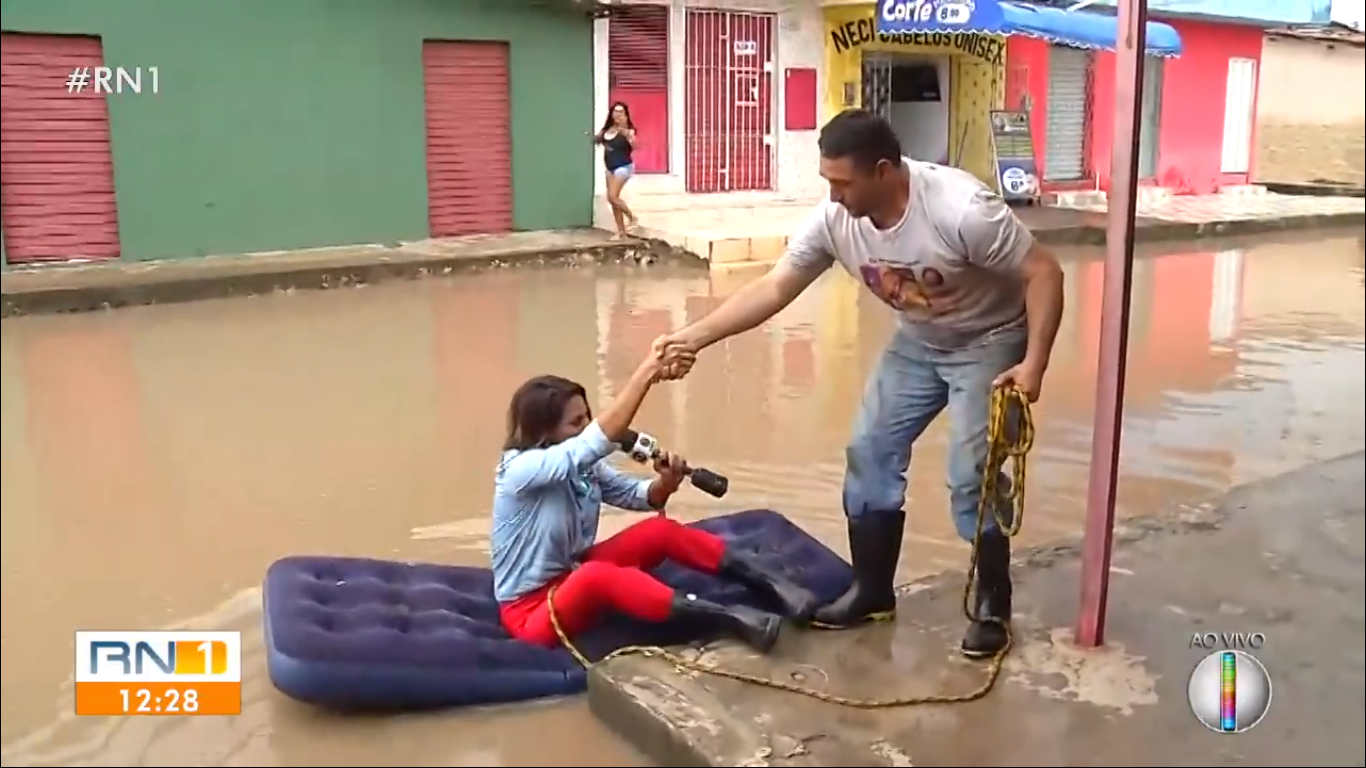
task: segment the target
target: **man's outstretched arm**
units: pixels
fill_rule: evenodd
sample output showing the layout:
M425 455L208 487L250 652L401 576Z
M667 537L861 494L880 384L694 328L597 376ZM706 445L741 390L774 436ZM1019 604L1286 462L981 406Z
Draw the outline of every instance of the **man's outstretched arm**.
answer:
M662 354L669 344L682 344L693 350L700 350L734 335L750 330L771 318L788 305L834 263L833 248L827 229L823 208L819 208L808 217L790 240L782 258L767 274L743 287L707 316L680 330L656 340L656 352Z

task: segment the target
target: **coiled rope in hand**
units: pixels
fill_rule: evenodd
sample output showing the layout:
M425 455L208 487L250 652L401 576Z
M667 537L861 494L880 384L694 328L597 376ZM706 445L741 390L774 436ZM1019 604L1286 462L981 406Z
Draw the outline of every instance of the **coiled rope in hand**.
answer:
M660 646L627 646L610 653L598 663L625 656L639 656L663 659L681 672L694 672L787 692L842 706L861 709L885 709L927 704L965 703L983 698L992 691L1000 675L1005 660L1014 643L1008 619L976 616L974 584L980 541L990 514L1005 537L1014 537L1021 529L1024 511L1027 459L1034 442L1034 427L1031 407L1027 397L1016 386L996 387L991 394L987 437L988 445L967 580L963 594L962 609L968 621L988 621L1000 625L1005 631L1006 643L992 658L984 681L975 689L961 694L940 694L880 699L858 699L845 697L807 687L731 670L692 660ZM547 599L550 618L559 640L578 662L586 668L593 665L576 647L562 629L554 607L555 589L551 588ZM998 489L998 480L1008 460L1011 464L1009 489Z

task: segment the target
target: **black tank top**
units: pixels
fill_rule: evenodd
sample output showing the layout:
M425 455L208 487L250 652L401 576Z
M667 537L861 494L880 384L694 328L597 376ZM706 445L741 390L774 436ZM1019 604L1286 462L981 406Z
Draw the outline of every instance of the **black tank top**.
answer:
M632 156L633 148L629 140L621 132L617 132L613 137L604 140L604 162L606 169L610 171L632 164Z

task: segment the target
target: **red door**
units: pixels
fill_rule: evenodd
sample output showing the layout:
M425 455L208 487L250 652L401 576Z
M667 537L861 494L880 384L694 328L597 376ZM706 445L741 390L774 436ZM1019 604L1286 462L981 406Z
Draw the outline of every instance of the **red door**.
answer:
M513 226L510 130L509 53L506 43L425 41L423 47L426 124L429 225L431 236L442 237L509 232Z
M7 33L0 37L0 193L0 211L8 263L15 264L76 259L106 259L120 256L120 248L108 111L104 96L88 85L80 91L69 92L63 84L74 70L102 66L102 47L99 38Z
M668 67L669 56L668 7L661 5L625 5L612 7L609 18L608 36L609 96L612 103L624 102L628 107L637 130L637 141L633 154L636 173L665 173L669 172ZM606 104L597 118L600 124L606 117Z
M774 67L774 16L770 14L700 10L688 10L686 33L686 115L687 191L712 192L739 190L772 189L773 137L772 80Z

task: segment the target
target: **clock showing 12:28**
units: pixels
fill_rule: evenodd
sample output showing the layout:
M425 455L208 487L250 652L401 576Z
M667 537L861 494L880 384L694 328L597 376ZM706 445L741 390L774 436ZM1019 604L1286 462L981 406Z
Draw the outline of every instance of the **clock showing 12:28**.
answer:
M240 634L236 632L76 632L76 715L119 716L129 715L174 716L236 715L241 713L241 671Z

